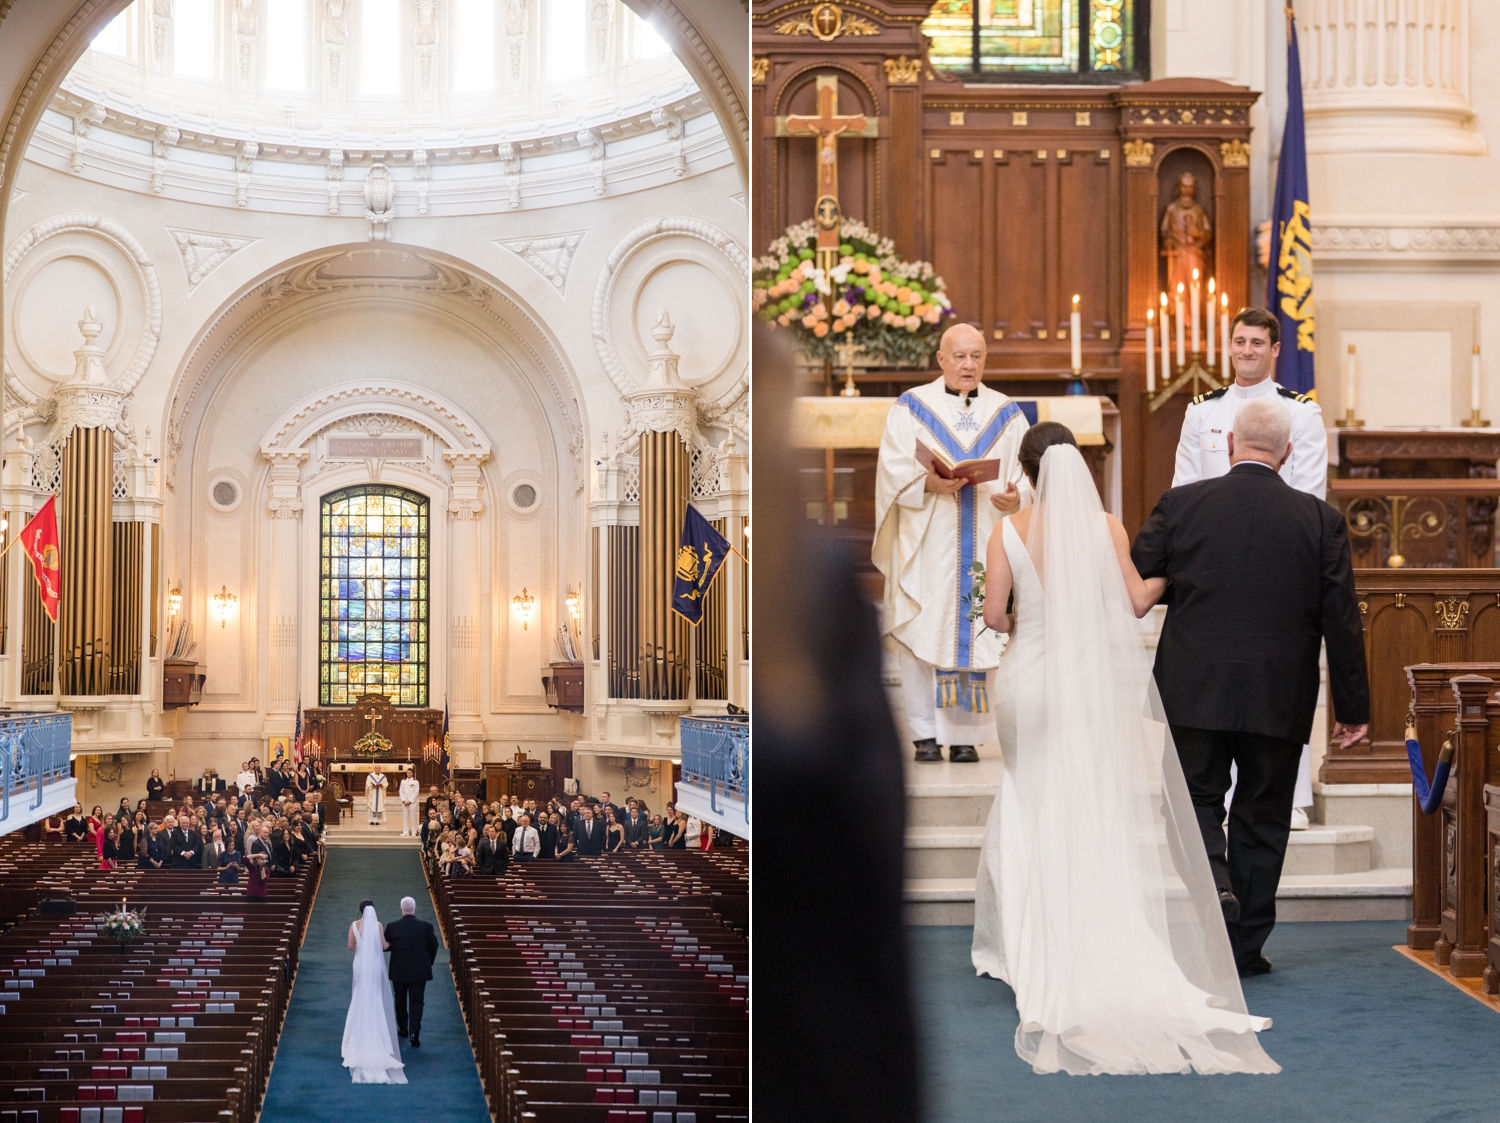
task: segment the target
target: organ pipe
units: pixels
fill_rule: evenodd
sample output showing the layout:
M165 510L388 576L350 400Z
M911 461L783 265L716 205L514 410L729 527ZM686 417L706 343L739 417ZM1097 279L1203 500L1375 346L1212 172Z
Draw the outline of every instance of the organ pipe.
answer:
M688 449L675 431L642 433L640 449L640 579L638 590L640 696L649 699L687 699L691 669L691 641L688 623L670 608L675 569L675 557L689 493L690 462Z
M640 698L639 668L636 654L639 616L637 604L639 592L638 575L640 531L636 526L609 526L607 532L609 597L608 602L610 696L614 698Z
M111 606L113 582L113 434L104 428L77 428L72 431L63 450L60 523L62 588L59 611L60 660L60 689L64 695L103 695L111 692Z
M109 694L139 694L140 674L141 599L144 536L145 524L138 522L115 522L112 527L114 580L119 594L112 600L110 641L112 654Z

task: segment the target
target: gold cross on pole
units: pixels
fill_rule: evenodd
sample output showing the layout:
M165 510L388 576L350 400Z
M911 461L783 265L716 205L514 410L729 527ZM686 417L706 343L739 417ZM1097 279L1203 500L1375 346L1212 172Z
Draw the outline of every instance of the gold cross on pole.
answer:
M818 265L826 269L837 263L841 215L838 199L837 139L844 132L864 133L870 122L861 114L841 116L837 113L838 79L832 75L819 75L816 80L818 116L788 116L785 120L785 136L813 136L817 138L817 197L814 213L817 230Z

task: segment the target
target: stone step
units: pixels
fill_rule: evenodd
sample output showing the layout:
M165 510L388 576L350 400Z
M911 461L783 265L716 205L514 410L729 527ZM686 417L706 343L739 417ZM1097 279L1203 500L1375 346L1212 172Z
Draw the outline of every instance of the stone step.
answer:
M1278 921L1409 919L1411 915L1412 878L1410 869L1392 868L1342 874L1284 874L1277 893ZM928 925L969 925L973 924L974 878L911 878L905 882L906 923Z
M1370 848L1375 836L1373 828L1362 826L1314 826L1307 830L1291 832L1283 875L1339 875L1359 873L1371 869ZM918 825L908 827L905 836L906 852L905 875L908 879L972 878L976 874L984 833L984 826Z

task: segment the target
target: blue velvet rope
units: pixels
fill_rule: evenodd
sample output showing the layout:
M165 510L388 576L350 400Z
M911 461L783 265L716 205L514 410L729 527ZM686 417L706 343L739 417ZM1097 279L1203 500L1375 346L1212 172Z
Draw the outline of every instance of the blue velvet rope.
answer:
M1432 780L1429 786L1420 746L1413 729L1409 728L1406 744L1413 781L1415 795L1422 812L1429 815L1434 814L1441 805L1444 792L1449 776L1454 749L1451 738L1445 741L1439 755Z

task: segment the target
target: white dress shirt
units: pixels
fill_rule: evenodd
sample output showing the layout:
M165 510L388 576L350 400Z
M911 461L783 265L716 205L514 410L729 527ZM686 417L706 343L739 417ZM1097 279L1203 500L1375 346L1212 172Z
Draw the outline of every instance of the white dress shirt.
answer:
M1276 394L1292 415L1292 454L1279 472L1288 485L1321 499L1326 497L1328 456L1327 438L1322 411L1310 398L1291 392L1268 378L1248 388L1238 384L1195 397L1186 410L1176 456L1173 487L1224 475L1229 471L1228 435L1232 432L1235 412L1246 400Z
M236 778L236 784L241 792L246 792L251 790L255 787L256 781L255 774L247 770L240 772Z
M524 853L530 854L534 857L539 854L540 847L538 831L533 827L526 826L517 828L513 842L513 853L518 855Z

